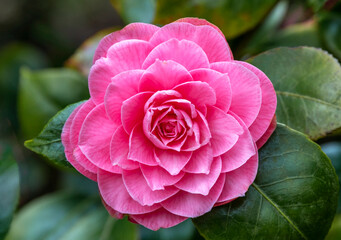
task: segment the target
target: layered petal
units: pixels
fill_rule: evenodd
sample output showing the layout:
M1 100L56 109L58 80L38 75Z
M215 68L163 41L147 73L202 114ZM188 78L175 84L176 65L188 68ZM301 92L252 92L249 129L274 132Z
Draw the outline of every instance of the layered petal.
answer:
M268 128L261 138L256 142L258 150L259 149L260 149L266 142L272 134L276 128L277 124L276 117L276 115L275 115L272 120Z
M206 145L193 152L192 156L190 160L186 166L184 167L183 171L189 173L205 174L209 174L210 172L211 166L213 159L213 152L212 148L210 144L206 144Z
M192 152L179 152L172 150L168 150L156 148L154 149L156 161L160 164L159 165L162 167L166 170L172 175L177 175L184 167L188 162L192 156Z

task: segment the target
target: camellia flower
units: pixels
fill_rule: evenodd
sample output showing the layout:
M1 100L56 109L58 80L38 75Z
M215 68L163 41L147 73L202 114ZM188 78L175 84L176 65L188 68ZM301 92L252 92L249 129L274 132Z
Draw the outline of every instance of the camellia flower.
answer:
M68 161L82 174L98 183L101 196L106 207L111 214L118 218L128 215L130 220L153 230L174 226L188 218L195 218L208 212L215 206L224 204L244 195L256 177L258 163L258 149L272 133L276 125L274 116L276 105L276 97L274 89L270 81L263 72L246 62L234 61L231 51L224 36L218 28L205 20L192 18L185 18L161 27L142 23L134 23L103 38L96 51L89 77L90 99L75 109L66 122L62 134L62 140Z

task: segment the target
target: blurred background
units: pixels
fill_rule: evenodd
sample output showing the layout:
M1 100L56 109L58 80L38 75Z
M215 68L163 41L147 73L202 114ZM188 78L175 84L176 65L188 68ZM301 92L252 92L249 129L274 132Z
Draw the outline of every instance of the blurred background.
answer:
M341 1L333 0L295 0L290 1L266 0L101 0L1 0L0 19L0 161L7 159L17 162L20 176L18 211L24 215L30 214L31 217L43 212L49 220L48 210L55 207L60 203L69 203L70 210L76 208L79 199L92 198L97 194L97 185L81 176L75 171L54 165L25 148L23 142L37 136L49 119L67 105L88 98L87 77L95 48L102 37L111 32L120 29L128 23L138 21L162 25L183 17L199 17L204 18L218 26L226 36L236 59L244 60L266 50L280 46L311 46L324 49L341 61ZM120 239L176 239L181 240L202 239L189 220L178 226L170 229L154 232L126 223L119 227L112 227L110 231L123 232L125 237ZM319 142L332 161L340 177L341 175L341 140L336 138L329 138ZM338 215L327 239L341 239L341 215ZM18 174L14 171L10 176L2 180L17 182ZM93 205L100 208L100 204L95 199L88 207ZM82 211L77 212L77 217L91 213ZM98 223L111 226L111 220ZM25 226L22 218L20 223L15 222L16 226ZM107 213L91 217L93 221ZM97 236L100 230L96 229L91 233ZM101 233L102 239L107 239L105 233ZM68 195L69 191L77 195ZM341 203L338 211L341 213ZM50 222L51 226L57 222Z

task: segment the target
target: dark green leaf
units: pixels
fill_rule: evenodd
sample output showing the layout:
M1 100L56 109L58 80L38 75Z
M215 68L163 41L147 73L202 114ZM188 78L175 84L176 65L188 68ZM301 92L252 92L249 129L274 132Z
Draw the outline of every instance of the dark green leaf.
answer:
M337 217L335 217L331 228L328 234L325 239L326 240L340 240L341 238L341 214L337 215L335 216Z
M155 19L155 23L161 24L165 24L183 17L197 17L206 19L219 27L227 38L231 39L255 27L266 15L275 4L277 0L250 0L246 1L236 0L226 0L214 1L210 0L192 1L175 0L171 1L167 0L157 0L157 11Z
M0 239L4 239L6 234L9 229L16 206L18 202L19 192L19 174L18 167L14 159L12 151L7 147L0 145L0 181L1 185L0 190L0 210L1 208L0 215Z
M125 23L140 22L150 23L153 21L155 13L156 5L156 1L158 0L111 0L111 3L120 14Z
M38 199L24 207L15 218L11 229L6 240L35 240L39 239L50 240L92 240L96 239L100 240L123 239L132 240L137 239L137 226L125 220L117 220L110 217L98 197L87 197L83 195L78 195L71 193L61 193L53 194ZM124 238L117 237L124 236Z
M259 169L256 179L245 196L225 205L215 208L203 216L193 220L200 233L207 239L217 240L224 239L323 239L331 225L336 210L339 186L333 166L327 156L323 153L318 145L311 141L304 135L283 125L279 124L267 143L262 147L259 153Z
M328 53L321 50L309 47L301 47L297 48L279 48L268 51L250 59L249 62L259 68L269 77L273 84L276 91L278 100L276 113L278 121L307 134L314 140L321 138L341 128L341 98L340 94L341 90L341 68L339 63Z
M24 67L21 71L18 106L20 124L25 138L32 138L38 134L49 119L60 110L69 104L85 99L89 98L86 78L75 71L70 69L49 69L38 71L32 71Z
M84 102L80 102L70 105L56 114L46 125L37 137L30 140L25 141L25 147L45 157L46 157L54 163L59 165L66 166L71 166L66 159L63 146L61 142L61 135L64 124L74 109L78 106Z
M327 1L328 0L306 0L307 3L315 12L321 9Z

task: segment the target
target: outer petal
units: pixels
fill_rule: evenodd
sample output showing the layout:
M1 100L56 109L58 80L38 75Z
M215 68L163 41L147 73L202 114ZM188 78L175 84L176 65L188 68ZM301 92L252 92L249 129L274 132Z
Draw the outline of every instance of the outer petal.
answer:
M276 120L276 116L274 116L270 124L270 125L266 131L260 139L256 142L258 149L259 149L265 144L268 139L272 134L276 128L277 124Z
M222 192L217 202L218 203L222 202L226 203L233 200L238 197L244 196L246 192L255 179L257 173L258 163L258 151L257 154L252 157L243 165L239 168L233 171L226 173L225 184Z
M225 38L215 28L208 25L196 26L192 24L183 22L176 22L166 25L156 32L150 40L151 43L155 46L169 39L174 38L180 40L184 39L192 41L199 45L205 52L210 62L229 61L233 59L230 49L227 43Z
M190 160L183 170L184 171L188 173L192 173L209 174L211 167L211 166L213 159L213 153L212 148L210 144L206 144L206 145L193 152L192 156Z
M197 44L191 41L185 40L180 41L174 38L157 45L150 53L145 60L143 64L143 69L145 69L155 62L156 59L163 60L172 60L180 64L190 70L198 68L209 68L209 62L205 53Z
M188 218L180 216L171 213L164 209L165 208L161 208L153 212L147 214L131 215L130 216L133 220L142 225L154 231L155 231L161 228L167 228L172 227L182 222Z
M158 166L149 166L141 164L140 168L144 177L147 182L148 186L154 191L155 190L161 190L165 188L165 186L169 186L173 185L179 181L184 175L186 173L182 172L181 172L177 175L171 176L167 171L162 168Z
M231 112L230 113L239 123L243 128L244 131L242 135L240 135L238 140L236 143L230 150L225 153L221 155L222 161L222 172L229 172L238 168L244 164L249 159L254 155L256 154L257 150L257 148L255 148L255 144L253 139L248 129L242 120L237 116Z
M95 64L95 61L102 57L106 57L107 56L107 52L110 47L116 43L125 40L132 39L136 39L148 41L151 37L151 36L160 28L154 25L142 23L133 23L128 25L121 30L120 31L116 31L108 35L101 40L96 50L93 61Z
M115 174L99 169L98 176L98 184L100 193L103 199L108 206L119 212L123 214L142 214L146 213L151 212L161 207L158 203L152 206L143 206L131 198L129 194L126 189L122 179L122 175L118 174Z
M139 86L139 92L146 91L153 91L153 92L161 90L169 90L178 85L182 83L191 81L193 80L186 68L179 64L171 60L165 61L156 60L154 64L152 64L149 68L145 70L145 72L141 78Z
M210 191L210 190L216 182L221 172L221 159L222 158L218 157L213 160L213 162L209 174L196 174L186 173L186 174L180 181L175 184L176 187L187 192L194 194L208 195Z
M143 72L142 70L131 70L129 71L123 72L117 75L113 78L106 91L105 100L105 105L108 116L116 123L121 124L121 109L123 101L124 101L138 93L138 84Z
M163 190L151 190L146 181L140 169L135 170L123 171L123 180L127 190L130 195L133 199L139 203L144 206L151 206L155 204L163 201L176 194L180 190L172 186L167 187Z
M84 121L79 137L79 146L84 155L95 165L100 168L104 169L111 172L118 173L121 171L119 167L115 167L111 164L110 157L110 143L112 136L114 132L118 126L113 123L107 116L105 110L104 103L95 107L88 115Z
M200 216L210 211L218 199L222 191L224 185L225 179L225 174L221 174L215 185L211 189L209 195L205 196L198 194L193 194L181 191L172 197L161 203L161 204L165 209L174 214L186 217L190 217L192 218Z
M210 141L212 146L213 152L214 157L218 156L226 152L232 148L238 140L239 136L243 133L243 129L235 118L230 115L225 113L221 110L215 107L209 107L208 110L206 119L207 119L212 137Z
M73 152L74 148L72 146L70 139L70 127L75 116L77 112L78 112L82 105L80 105L73 111L65 123L63 129L61 137L61 140L63 144L65 150L65 154L68 161L81 173L90 179L94 180L95 182L97 177L95 173L89 171L76 161L73 157Z
M256 119L253 123L249 128L252 135L256 142L261 137L269 126L271 121L274 116L276 110L277 100L275 91L273 86L270 80L262 71L257 68L246 62L242 62L236 61L237 63L242 65L250 70L257 75L260 80L260 85L262 93L262 104L258 115Z
M157 162L159 162L159 165L169 172L172 175L177 175L184 167L188 162L192 156L192 152L177 152L173 150L167 150L163 149L155 148L155 157Z

